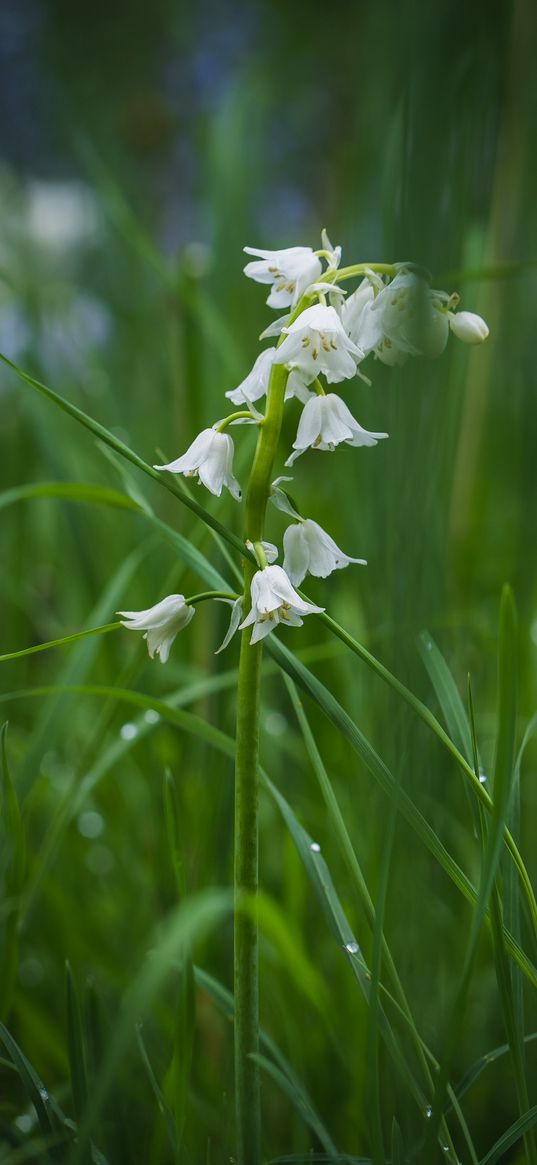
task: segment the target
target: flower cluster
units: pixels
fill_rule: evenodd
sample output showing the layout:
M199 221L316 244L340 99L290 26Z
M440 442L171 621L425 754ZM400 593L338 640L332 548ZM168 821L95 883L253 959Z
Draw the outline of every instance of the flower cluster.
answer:
M370 356L388 365L402 365L411 357L437 357L445 350L450 332L467 344L479 344L489 336L485 320L470 311L457 311L459 294L433 290L421 272L410 264L358 264L341 269L341 247L333 247L324 231L320 250L300 246L274 251L243 248L255 258L244 266L246 276L269 287L267 306L288 312L267 327L261 338L274 337L278 342L262 350L247 376L225 395L237 410L198 435L183 455L154 469L195 478L218 498L224 488L239 502L242 491L233 471L234 444L227 427L240 424L258 425L260 443L271 416L271 388L284 377L285 387L278 408L294 397L302 407L296 435L285 464L290 467L306 450L333 452L338 445L373 446L389 434L364 429L341 396L326 388L357 377L367 380L360 366ZM211 596L232 603L231 624L220 651L237 629L253 628L250 641L254 645L281 623L300 627L304 616L324 610L304 600L295 589L308 574L322 578L352 563L366 564L364 560L346 555L316 521L302 516L279 483L292 479L280 478L264 485L275 507L294 519L283 534L284 566L275 565L278 549L260 540L249 542L252 531L245 530L246 545L259 567L252 577L248 596L214 592ZM189 600L172 594L144 612L123 612L126 628L145 631L150 656L166 661L175 635L193 616L195 602L210 596L205 594ZM354 277L361 281L350 295L339 285ZM260 412L259 403L266 396L266 412Z

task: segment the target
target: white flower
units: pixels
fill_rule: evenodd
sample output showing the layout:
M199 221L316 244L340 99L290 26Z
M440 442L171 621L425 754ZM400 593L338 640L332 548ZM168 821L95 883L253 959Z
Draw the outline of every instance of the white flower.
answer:
M277 348L271 347L261 352L248 375L236 389L226 392L225 396L235 404L251 403L256 401L266 393L272 369L273 359Z
M254 624L250 643L254 644L269 634L278 623L282 622L291 626L301 626L303 622L301 617L313 613L320 613L325 609L303 601L294 589L285 571L277 565L270 565L256 572L251 582L251 610L240 626L240 630Z
M377 275L371 272L371 277L364 278L355 291L342 303L340 311L342 323L346 332L354 343L363 349L364 347L361 341L361 335L363 328L363 318L366 305L373 302L376 294L383 286L382 279Z
M462 311L455 314L449 312L449 325L451 330L456 336L464 342L470 344L478 344L483 342L489 336L489 329L483 318L474 313L466 311Z
M244 252L260 257L258 261L248 262L244 269L244 274L258 282L272 284L273 287L266 302L271 307L277 308L294 307L309 286L317 280L322 272L322 264L310 247L294 247L281 250L261 250L244 246Z
M363 429L352 415L344 401L336 394L331 393L321 396L316 396L306 403L301 416L295 441L292 446L296 450L284 464L290 465L309 447L331 451L339 444L344 442L356 447L364 445L373 446L379 440L387 437L388 433L370 432Z
M241 494L239 483L233 474L232 467L234 448L232 439L228 434L217 431L217 426L202 431L196 438L185 454L168 464L153 467L158 470L190 476L198 476L200 481L216 496L220 497L223 486L227 487L235 499L240 500Z
M306 309L291 326L283 328L286 338L278 349L274 363L289 364L300 372L305 382L310 384L322 371L330 383L356 376L356 363L363 359L364 353L347 335L335 308L317 304Z
M195 614L195 608L187 604L183 595L169 595L150 609L139 611L122 611L116 612L125 617L121 622L126 628L138 631L145 631L144 637L147 641L148 650L150 658L154 657L155 653L159 655L162 663L167 661L174 640L179 631L186 627Z
M424 279L413 273L405 273L397 276L374 297L365 304L359 322L358 333L354 332L355 338L366 353L373 351L382 362L391 365L404 364L409 356L425 355L431 357L439 356L445 348L449 332L449 321L444 303L449 299L446 293L432 291Z
M305 519L294 525L289 526L285 532L283 542L285 555L283 567L294 585L299 586L308 573L316 577L325 578L337 569L341 569L352 563L366 565L366 560L354 558L345 555L326 531L312 519Z

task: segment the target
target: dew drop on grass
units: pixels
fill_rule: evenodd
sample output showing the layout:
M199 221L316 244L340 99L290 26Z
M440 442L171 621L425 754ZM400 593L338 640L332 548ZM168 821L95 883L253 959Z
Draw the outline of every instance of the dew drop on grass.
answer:
M353 940L346 943L345 948L348 953L353 954L357 954L359 951L359 944L354 940Z
M265 714L264 723L265 730L269 735L276 736L280 736L284 734L287 728L287 719L279 711L270 710Z
M479 781L482 785L486 784L487 780L487 776L485 772L481 769L479 771Z
M429 1119L431 1118L432 1114L432 1107L429 1103L426 1107L425 1112L425 1116Z
M33 1121L32 1117L28 1114L22 1114L15 1119L14 1124L21 1133L29 1133L32 1129L33 1125Z
M148 709L144 715L144 719L146 723L151 724L155 724L160 720L160 716L158 712L154 709Z
M88 810L81 813L77 820L77 827L80 834L84 837L94 839L102 834L105 825L104 820L100 813L92 810Z
M120 735L122 739L127 740L132 740L137 736L138 730L137 726L133 723L128 722L123 725L120 730Z
M43 1087L45 1086L40 1086L38 1090L40 1098L45 1102L49 1101L49 1096L48 1091Z
M321 851L321 847L319 843L315 842L311 842L310 847L311 852L316 853L320 853Z

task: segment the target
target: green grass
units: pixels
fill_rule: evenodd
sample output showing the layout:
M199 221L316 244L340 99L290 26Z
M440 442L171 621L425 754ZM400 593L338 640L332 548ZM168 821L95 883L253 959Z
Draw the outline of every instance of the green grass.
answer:
M234 1156L232 922L233 747L238 641L216 657L230 615L223 604L204 604L162 668L139 638L113 626L117 610L144 608L168 593L237 586L241 530L236 504L152 470L153 463L179 455L200 429L224 413L223 394L249 371L269 316L262 289L241 278L241 245L314 244L324 224L347 260L415 259L492 325L488 344L472 352L452 341L444 358L390 369L370 361L371 389L357 380L344 394L362 425L391 434L377 449L306 455L296 463L292 491L304 512L326 527L345 551L369 561L306 587L328 615L272 638L264 658L260 814L261 1050L265 1160L432 1165L455 1156L465 1165L534 1165L537 1116L537 948L535 928L537 545L535 538L537 410L533 368L536 235L533 76L527 56L536 21L528 9L420 11L340 5L321 37L300 5L284 14L258 1L252 55L235 66L219 98L173 132L199 152L193 235L209 240L210 269L197 275L188 251L162 245L164 209L157 178L173 155L167 144L158 159L109 129L106 101L90 111L83 83L92 73L70 22L57 36L55 67L68 96L67 156L94 194L101 234L68 253L48 248L29 235L23 196L29 180L6 169L0 179L7 230L0 309L16 307L28 332L17 352L6 343L0 378L0 719L3 723L0 851L0 1165L29 1161L67 1165L215 1165ZM79 323L69 348L58 338L83 290L107 313L107 337L102 343ZM185 15L192 44L186 49L177 17L159 4L153 23L184 62L204 36ZM244 482L254 443L250 431L236 429L237 475ZM130 90L124 75L114 87L102 61L114 121ZM129 60L145 70L142 31L133 17ZM295 401L286 414L284 441L290 447L299 416ZM280 543L285 520L273 510L269 537Z

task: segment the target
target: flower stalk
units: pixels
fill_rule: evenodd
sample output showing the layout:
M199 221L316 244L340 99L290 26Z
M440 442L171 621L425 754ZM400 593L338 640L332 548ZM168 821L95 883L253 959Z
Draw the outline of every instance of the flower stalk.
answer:
M255 900L258 887L258 774L260 695L260 680L263 646L262 641L251 645L249 628L242 631L237 694L236 761L235 773L234 958L235 1034L235 1074L238 1165L259 1165L261 1148L260 1085L259 1065L251 1057L259 1052L258 928L254 911L241 909L243 899ZM261 543L275 457L277 452L283 413L287 372L283 365L274 365L270 376L264 424L260 429L246 497L245 542ZM244 559L245 596L249 596L256 565L252 560Z

